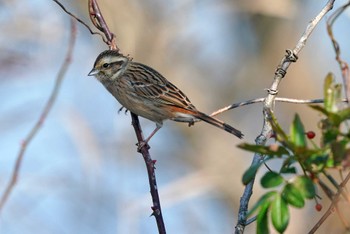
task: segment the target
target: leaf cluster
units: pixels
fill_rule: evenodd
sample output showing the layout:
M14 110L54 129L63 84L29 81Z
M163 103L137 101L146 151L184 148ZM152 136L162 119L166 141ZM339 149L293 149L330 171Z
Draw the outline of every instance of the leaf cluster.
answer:
M242 182L246 185L254 179L258 170L270 160L275 159L279 159L283 161L278 171L267 170L259 180L263 188L271 190L262 196L249 212L248 216L257 213L257 233L269 233L269 216L274 227L279 233L283 233L286 229L288 225L290 217L289 208L291 206L298 208L304 207L306 200L316 198L316 188L315 184L319 175L325 173L328 169L344 166L349 154L350 132L346 122L350 119L350 108L344 106L341 100L341 84L335 84L333 75L329 74L325 79L324 88L324 106L314 105L309 106L314 110L319 112L322 116L319 125L321 136L320 144L318 145L311 139L314 133L307 135L300 116L296 113L287 135L278 123L276 118L272 112L269 113L271 117L270 122L276 139L276 143L269 145L256 145L244 143L238 146L242 149L259 154L262 158L261 162L247 169L242 178ZM299 174L297 168L302 168Z

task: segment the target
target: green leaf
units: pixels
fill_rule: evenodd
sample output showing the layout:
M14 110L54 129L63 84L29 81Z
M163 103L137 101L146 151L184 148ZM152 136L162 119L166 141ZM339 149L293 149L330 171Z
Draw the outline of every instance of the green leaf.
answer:
M238 147L239 148L252 152L257 153L262 155L275 156L280 157L283 155L289 155L289 152L283 146L277 145L277 147L275 147L259 145L243 143L241 144L239 144Z
M324 106L327 111L331 111L332 109L332 85L334 81L334 77L332 73L328 73L325 79L324 84Z
M311 150L310 152L309 150L306 158L303 163L304 167L311 171L316 173L322 171L326 166L329 163L330 159L329 155L329 151L325 150L327 151L318 150L314 151Z
M302 196L309 199L314 198L316 194L315 187L312 181L309 177L305 176L298 176L293 182L294 186L299 190Z
M270 201L268 201L263 204L262 205L257 216L257 234L268 234L269 232L268 217L268 213L270 205Z
M295 156L290 156L292 157L288 157L284 160L280 170L280 173L287 174L287 173L296 174L297 170L296 169L292 164L296 163L296 159Z
M335 141L331 143L331 145L332 159L335 161L332 163L336 165L334 166L339 166L340 162L341 163L345 156L347 151L346 146L348 142L346 141L348 140L344 140L340 141Z
M249 211L247 215L247 217L251 216L257 209L263 206L267 203L269 204L271 200L271 199L274 195L275 197L277 193L276 191L271 191L267 193L262 196L254 205ZM261 210L260 208L260 210L259 213Z
M310 108L311 106L311 108L320 112L327 116L329 116L330 113L323 107L319 105L309 105Z
M345 121L346 120L350 119L350 108L346 108L346 109L341 110L338 112L337 113L339 117L341 122Z
M330 113L327 120L328 120L330 125L328 126L334 128L338 128L340 125L342 121L341 117L339 117L341 116L337 114L339 113Z
M261 166L262 162L259 162L259 163L248 168L243 175L242 179L242 183L245 185L246 185L252 181L255 177L256 173L260 166Z
M341 98L341 85L339 84L335 84L334 81L334 75L331 73L330 73L326 76L324 84L324 105L325 109L329 112L333 112L333 113L338 111L338 108L337 103L339 103Z
M274 200L271 203L270 208L272 223L275 228L279 233L283 233L287 227L289 222L289 218L290 216L288 206L285 200L279 194L277 195L276 195Z
M261 185L265 188L270 188L275 187L279 185L284 181L283 177L279 174L275 172L268 171L261 179Z
M286 133L283 130L279 124L276 118L271 110L268 110L267 113L272 117L269 120L269 121L274 132L275 132L277 141L282 142L288 143L288 137Z
M327 145L333 141L335 141L340 133L339 128L339 126L340 122L338 125L334 124L334 119L333 117L331 118L323 119L321 120L319 125L321 129L323 134L322 139L322 145ZM333 115L335 114L330 114Z
M294 167L282 167L280 171L280 173L285 174L296 174L297 172L296 168Z
M284 188L282 192L282 196L289 204L294 206L298 208L300 208L304 207L305 204L303 195L301 193L298 189L294 184L288 183Z
M291 124L290 133L290 139L293 144L298 147L306 147L306 140L304 127L302 123L298 114L296 114L292 126Z

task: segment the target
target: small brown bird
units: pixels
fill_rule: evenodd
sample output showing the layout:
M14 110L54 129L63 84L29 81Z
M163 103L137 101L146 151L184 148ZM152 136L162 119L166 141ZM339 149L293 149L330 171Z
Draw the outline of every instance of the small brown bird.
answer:
M128 57L121 54L115 50L107 50L99 54L94 64L94 68L90 71L89 76L95 76L120 103L124 107L133 113L150 120L156 123L156 128L145 141L146 144L151 138L163 125L163 121L168 119L181 122L188 122L190 126L197 121L202 120L228 132L242 139L243 134L238 130L227 124L215 118L209 116L197 110L184 93L160 74L152 68L140 63L134 62Z

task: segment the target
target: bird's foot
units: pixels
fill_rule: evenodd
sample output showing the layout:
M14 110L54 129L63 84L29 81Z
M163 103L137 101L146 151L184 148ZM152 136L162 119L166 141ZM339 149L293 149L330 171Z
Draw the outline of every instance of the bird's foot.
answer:
M195 121L191 121L189 122L188 123L189 128L190 127L194 125Z
M143 147L146 147L147 150L150 149L150 146L149 146L147 141L142 141L138 143L136 143L136 146L138 146L137 149L138 152L140 153Z
M118 110L118 114L125 108L125 114L127 114L128 110L129 109L127 109L123 106Z

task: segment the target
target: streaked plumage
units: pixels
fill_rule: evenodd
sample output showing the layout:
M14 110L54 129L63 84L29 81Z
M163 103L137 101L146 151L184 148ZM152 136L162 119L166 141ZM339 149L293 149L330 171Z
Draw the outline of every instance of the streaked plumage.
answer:
M223 122L198 111L183 92L167 80L159 73L150 67L140 63L134 62L129 58L121 54L117 51L112 50L108 50L101 53L96 59L94 67L88 75L94 75L120 103L123 106L135 114L143 117L155 122L157 127L147 139L146 142L161 128L163 121L169 119L181 122L188 122L191 126L195 121L202 120L222 129L242 139L243 134L238 130Z

